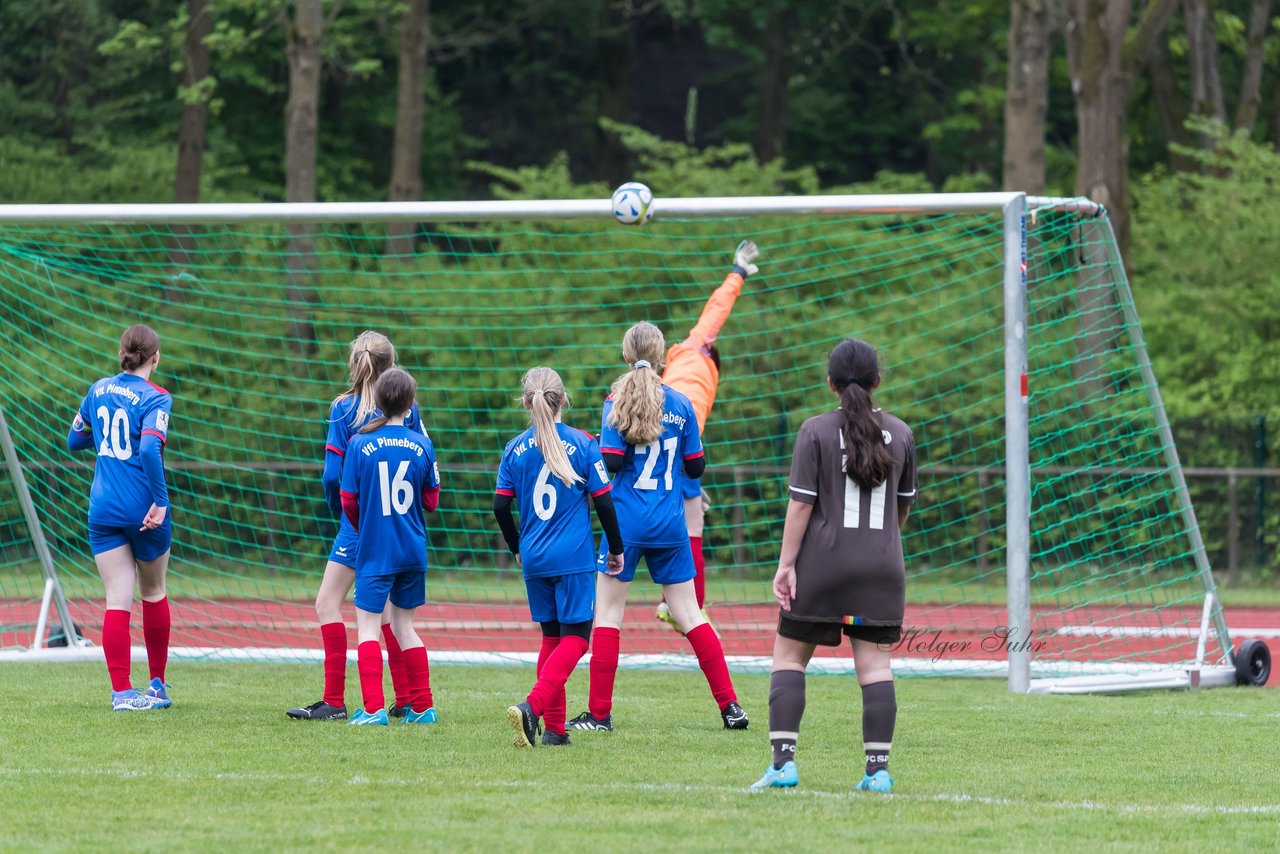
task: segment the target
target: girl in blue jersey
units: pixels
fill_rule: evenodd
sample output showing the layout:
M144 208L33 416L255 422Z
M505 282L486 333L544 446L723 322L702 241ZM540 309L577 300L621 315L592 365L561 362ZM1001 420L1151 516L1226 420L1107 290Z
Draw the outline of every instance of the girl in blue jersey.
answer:
M546 717L545 745L569 745L566 729L565 684L581 657L587 652L594 611L596 554L587 501L590 494L608 543L607 565L610 571L622 570L623 544L610 494L610 477L594 437L561 423L561 411L568 401L561 377L549 367L535 367L524 375L521 401L533 425L507 443L499 468L493 509L507 544L524 573L532 621L540 623L543 637L536 668L536 684L525 700L508 708L508 720L515 732L515 746L533 747L542 715ZM518 531L510 507L518 500L521 526Z
M164 680L170 633L170 614L165 585L171 540L171 523L163 460L172 404L170 393L148 379L159 363L159 340L155 330L141 324L128 327L121 339L119 351L120 374L94 382L81 404L67 437L70 450L95 449L97 453L88 513L89 541L105 590L106 607L101 641L112 687L112 708L119 712L171 706ZM130 676L130 616L136 579L142 599L143 631L151 679L144 694L133 688Z
M375 331L365 331L351 343L349 357L349 388L332 402L329 413L322 483L327 504L339 518L339 531L331 549L315 604L324 653L324 691L321 699L307 706L288 710L290 718L308 720L346 719L345 690L347 659L347 633L341 608L353 585L357 538L355 530L342 513L339 485L349 441L365 425L382 414L375 404L373 387L383 373L395 365L395 350L387 337ZM382 629L396 699L389 713L400 718L409 702L403 659L393 632L385 618ZM415 401L405 421L409 429L425 434Z
M683 478L701 476L706 465L695 413L687 397L662 383L660 378L666 346L660 329L644 321L629 328L622 342L622 356L631 369L616 381L604 406L600 445L607 468L614 473L613 494L625 546L623 570L617 571L599 560L596 618L590 667L589 709L569 723L576 729L612 731L611 706L620 646L620 631L628 590L640 559L644 558L653 581L661 585L670 611L693 648L719 708L725 729L747 729L748 719L737 701L720 641L698 606L693 580L696 575L684 513Z
M425 603L426 541L423 512L435 512L441 487L432 441L405 423L414 406L417 385L404 369L391 368L380 376L374 388L375 399L383 414L370 421L348 445L342 473L340 498L345 516L359 536L355 565L355 603L357 611L358 663L364 706L350 720L351 725L388 725L388 714L384 707L382 653L378 640L384 611L389 611L390 626L403 656L410 704L403 714L404 722L426 724L438 722L431 695L427 653L412 624L415 609Z

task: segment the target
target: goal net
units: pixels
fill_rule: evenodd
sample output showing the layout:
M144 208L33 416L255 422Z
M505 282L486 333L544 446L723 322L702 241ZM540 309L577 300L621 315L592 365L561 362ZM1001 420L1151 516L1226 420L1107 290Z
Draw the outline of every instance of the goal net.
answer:
M72 619L90 642L100 637L102 595L85 534L93 454L67 451L66 428L90 382L115 372L120 331L136 321L154 325L163 341L156 381L174 394L166 459L175 523L169 586L177 656L319 661L319 639L312 603L336 525L320 486L328 404L345 386L348 343L365 328L385 332L418 382L423 421L438 450L444 486L440 511L429 520L428 605L419 611L422 634L436 660L527 661L538 647L519 572L507 555L489 508L503 444L528 423L514 402L523 370L539 364L557 368L575 400L566 422L598 433L602 398L620 370L620 336L633 321L651 319L673 344L686 336L744 237L760 245L760 273L750 278L719 338L723 373L708 427L707 608L735 668L765 668L778 608L771 601L793 438L802 420L835 405L825 385L825 354L845 335L875 344L886 374L875 401L914 427L921 493L904 535L908 575L906 635L895 651L899 673L1005 675L1013 668L1037 677L1148 674L1193 663L1229 664L1230 644L1210 575L1138 326L1131 296L1105 216L1091 203L1031 198L1021 218L1021 195L707 200L659 199L659 217L641 228L616 225L605 201L388 205L0 208L0 324L5 332L0 397L41 532L23 516L23 490L6 467L0 477L0 648L31 647L45 584L34 537L42 533ZM684 640L653 616L659 592L641 571L631 593L622 639L625 666L692 666ZM818 668L847 667L848 651L819 652Z

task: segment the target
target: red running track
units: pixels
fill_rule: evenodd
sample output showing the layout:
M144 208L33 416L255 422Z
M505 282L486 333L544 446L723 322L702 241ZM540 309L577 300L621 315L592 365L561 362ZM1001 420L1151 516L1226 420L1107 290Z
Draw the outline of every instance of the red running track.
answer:
M1092 605L1057 609L1037 608L1033 610L1033 657L1083 662L1122 659L1159 663L1193 660L1201 613L1198 607L1172 607L1141 611ZM174 646L319 647L312 602L244 599L204 600L173 600ZM895 651L895 657L955 660L998 659L1006 655L1006 644L1021 640L1004 635L1004 609L1000 606L908 604L904 637ZM419 610L417 625L430 649L494 652L533 652L538 648L540 634L523 602L430 603ZM771 653L777 608L767 603L715 604L708 609L729 655L767 656ZM623 653L685 653L689 649L681 636L654 618L654 601L629 604L623 631ZM1235 643L1248 636L1247 629L1263 630L1274 655L1280 656L1280 607L1228 608L1227 619ZM0 600L0 646L29 642L40 604L30 600ZM98 602L72 601L72 616L91 639L100 641L102 610ZM847 649L819 649L819 656L848 656ZM134 614L134 627L141 625L139 605ZM1275 667L1269 685L1280 684Z

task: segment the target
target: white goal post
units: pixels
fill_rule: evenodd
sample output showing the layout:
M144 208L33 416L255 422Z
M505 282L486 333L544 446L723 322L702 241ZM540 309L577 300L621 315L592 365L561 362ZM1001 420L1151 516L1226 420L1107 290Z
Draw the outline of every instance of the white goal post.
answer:
M843 215L925 216L976 212L1003 216L1004 447L1006 531L1004 554L1009 637L1030 638L1034 631L1032 615L1032 467L1030 458L1028 402L1028 218L1052 212L1076 214L1115 243L1104 209L1089 200L1002 193L685 198L657 198L655 220L769 216L808 217ZM57 205L0 205L0 226L121 225L202 225L256 223L477 223L508 220L541 221L583 219L604 222L613 219L609 199L582 200L360 203ZM1196 662L1152 666L1136 675L1132 666L1117 669L1117 674L1034 680L1035 670L1031 644L1012 644L997 671L1007 676L1009 690L1016 693L1102 691L1234 684L1237 680L1230 637L1171 432L1131 297L1121 300L1134 353L1149 390L1159 436L1174 483L1174 493L1205 595ZM54 604L62 602L52 561L43 560ZM15 481L21 480L21 465L10 443L4 449ZM44 542L33 510L28 520L34 542ZM64 623L71 622L64 603L59 608ZM1122 274L1117 286L1128 292L1129 284Z

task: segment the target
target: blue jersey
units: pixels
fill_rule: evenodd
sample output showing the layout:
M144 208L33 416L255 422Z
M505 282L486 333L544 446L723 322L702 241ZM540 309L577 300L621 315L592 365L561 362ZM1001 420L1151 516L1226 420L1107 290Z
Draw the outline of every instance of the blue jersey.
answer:
M348 444L364 425L383 414L375 407L368 415L358 420L356 416L362 398L358 395L338 399L331 405L327 422L325 465L322 480L326 501L335 514L341 511L339 494L342 469L342 461L346 454ZM414 402L404 424L411 429L425 436L427 432L423 429L418 404Z
M143 436L152 436L163 445L167 440L173 398L166 390L137 375L121 373L113 377L101 379L94 383L83 400L73 422L72 431L88 439L90 433L97 456L90 496L89 518L92 523L107 526L139 525L153 503L167 507L168 497L157 455L157 469L160 473L158 486L146 470L142 452Z
M510 441L505 448L499 469L496 486L497 494L515 497L518 501L520 521L520 553L524 578L529 579L594 571L596 562L595 542L586 497L600 495L611 490L610 478L596 440L588 434L562 424L555 425L573 471L583 480L570 486L551 473L536 442L534 429L530 428Z
M664 385L664 401L661 419L663 430L658 438L646 445L638 447L627 443L621 433L608 423L613 404L611 397L604 404L600 442L602 453L624 456L623 466L614 479L614 501L624 542L628 545L657 546L676 546L688 541L688 532L684 514L683 481L685 477L682 461L702 457L703 450L693 406L685 395Z
M341 492L344 499L354 498L358 504L358 544L354 570L361 575L384 575L427 568L426 540L424 520L425 494L439 490L439 473L432 442L420 433L405 426L384 426L370 433L358 434L350 439L342 474Z

